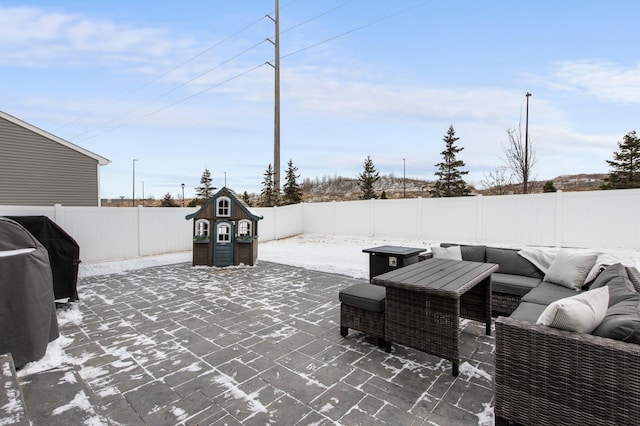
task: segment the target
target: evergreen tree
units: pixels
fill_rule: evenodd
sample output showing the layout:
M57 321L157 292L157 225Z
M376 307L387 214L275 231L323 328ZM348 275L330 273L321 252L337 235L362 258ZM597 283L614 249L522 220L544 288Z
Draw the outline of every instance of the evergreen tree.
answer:
M301 176L294 173L299 169L293 165L291 158L288 163L288 167L286 173L286 180L285 184L283 188L283 202L285 205L301 203L303 194L302 190L301 185L297 183L297 179Z
M379 180L379 173L376 169L370 156L367 156L363 165L364 169L362 173L358 175L358 186L361 192L360 199L364 200L369 199L373 199L377 198L375 193L374 188L375 183Z
M195 188L196 194L195 205L201 205L205 203L214 195L214 191L216 188L212 186L212 180L210 171L206 167L201 177L201 186Z
M252 207L251 199L250 199L249 195L246 190L245 190L242 196L242 200L244 201L247 206Z
M179 207L179 205L171 195L168 191L161 201L161 207Z
M466 183L461 177L469 172L460 170L466 164L461 160L456 159L456 155L465 148L459 148L454 144L459 138L455 137L455 130L451 125L443 139L446 149L440 153L443 157L443 162L436 164L438 171L434 174L439 177L433 188L430 192L433 197L452 197L469 195L470 191Z
M623 137L623 142L618 142L619 151L613 153L614 160L607 160L608 165L613 169L605 179L605 183L602 188L605 189L621 189L640 188L640 137L636 136L636 131L632 131Z
M554 184L553 181L546 181L543 187L543 191L544 193L553 192L557 192L557 189Z
M259 199L259 205L263 207L272 207L277 205L278 201L278 195L275 190L273 177L274 173L271 163L269 163L268 167L264 175L264 179L262 183L263 187Z
M380 199L386 199L388 198L386 193L387 192L383 190L381 194Z

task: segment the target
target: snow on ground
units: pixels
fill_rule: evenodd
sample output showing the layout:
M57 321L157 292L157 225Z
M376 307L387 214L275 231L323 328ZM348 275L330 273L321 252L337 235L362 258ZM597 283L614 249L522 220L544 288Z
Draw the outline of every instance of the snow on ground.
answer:
M368 279L369 275L369 255L361 251L364 249L384 245L393 245L422 248L429 251L429 243L422 241L414 241L359 237L346 237L307 234L299 236L260 243L258 250L258 261L265 261L327 272ZM79 277L118 273L155 266L187 262L192 262L192 252L188 251L112 262L90 263L79 263Z
M298 236L265 242L260 242L258 250L258 261L266 261L361 278L369 279L369 255L361 251L364 249L384 245L392 245L422 248L429 252L431 244L438 245L440 242L430 242L422 240L403 240L376 238L306 234ZM118 273L155 266L187 262L191 262L193 252L187 251L118 261L97 263L79 263L79 277ZM624 262L621 263L634 265L640 269L640 250L611 250L598 248L588 251L608 253ZM551 248L542 248L554 252L558 250Z

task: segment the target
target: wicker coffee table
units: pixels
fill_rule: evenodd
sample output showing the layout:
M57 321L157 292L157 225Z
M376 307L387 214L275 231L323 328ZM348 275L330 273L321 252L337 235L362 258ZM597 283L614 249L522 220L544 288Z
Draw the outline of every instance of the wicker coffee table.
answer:
M491 335L491 274L499 268L497 264L440 259L432 258L374 277L372 283L386 287L385 330L386 350L390 351L392 342L411 347L451 361L453 375L458 376L459 360L459 317L485 322L487 335Z

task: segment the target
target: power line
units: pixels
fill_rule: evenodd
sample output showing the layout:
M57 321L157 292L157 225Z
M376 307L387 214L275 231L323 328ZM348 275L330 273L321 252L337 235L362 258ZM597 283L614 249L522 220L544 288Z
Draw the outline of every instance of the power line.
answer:
M305 47L289 53L280 58L285 58L300 53L304 51L318 46L329 42L342 37L356 32L379 23L397 16L408 12L421 6L427 3L431 2L431 0L427 0L420 2L401 10L369 22L324 40Z
M219 41L201 51L179 64L171 68L157 76L127 92L117 99L122 99L144 88L165 77L175 71L185 66L196 59L202 56L206 53L216 48L255 25L265 18L263 16ZM95 114L100 109L94 109L94 110L63 125L53 130L57 131ZM97 128L98 129L111 122L115 121L118 117L108 122ZM75 137L78 137L94 130L91 130Z
M126 126L155 114L200 95L210 90L232 81L245 75L265 65L266 62L248 69L229 78L219 82L204 89L172 103L131 120L103 131L95 135L90 136L83 139L82 140L92 139L103 134Z
M80 141L91 139L106 133L126 126L207 92L212 89L223 85L256 70L266 64L271 64L267 61L248 69L229 78L219 82L179 100L160 108L116 126L108 128L103 131L91 136L80 139ZM280 58L286 58L361 30L415 9L427 3L431 2L431 0L426 0L414 4L408 7L369 22L321 41L286 54ZM268 39L259 42L249 48L213 67L193 78L143 104L139 107L122 114L104 124L108 124L111 123L142 108L150 103L178 90L188 84L250 51L254 49ZM193 57L140 87L140 89L188 63L192 60L254 25L269 15L265 15L242 29L235 32L217 44L206 49L199 54ZM340 8L354 0L350 0L346 2L292 27L288 28L285 32L292 30L305 24L328 14ZM102 128L104 125L74 136L77 138ZM294 0L286 5L288 6L297 0Z
M74 136L73 139L80 137L105 127L109 124L114 122L121 118L131 114L160 99L176 91L190 83L204 76L228 63L254 49L266 41L263 40L246 49L239 53L212 67L166 92L160 95L131 110L127 111L104 123L100 126Z

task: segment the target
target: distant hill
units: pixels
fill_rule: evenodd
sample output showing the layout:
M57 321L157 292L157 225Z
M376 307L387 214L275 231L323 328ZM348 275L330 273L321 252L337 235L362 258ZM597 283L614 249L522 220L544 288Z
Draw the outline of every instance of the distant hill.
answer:
M356 178L348 178L337 176L325 176L321 178L305 179L302 183L304 202L320 202L358 200L360 192ZM404 198L428 198L435 181L407 178L405 183L402 178L392 174L381 176L375 186L379 199L383 191L389 199ZM608 174L579 174L577 175L564 175L551 179L556 189L568 192L573 191L580 191L599 190ZM107 207L132 206L131 199L116 199L110 200L102 199L102 206ZM472 194L495 195L500 192L494 189L477 189L472 186ZM530 185L533 193L540 193L546 181L532 181ZM501 193L506 194L520 193L516 185L501 189ZM161 200L152 200L146 199L145 206L160 207ZM256 206L259 193L249 194L252 206ZM192 200L186 199L185 206ZM141 201L135 203L140 206Z
M348 200L358 200L360 194L357 179L340 177L326 177L313 179L305 179L303 185L304 201L313 202ZM435 181L408 178L404 183L402 177L390 176L380 176L375 186L379 198L384 190L387 198L403 198L404 194L406 198L431 197L429 192L433 187ZM578 175L564 175L551 179L556 189L564 191L575 191L598 190L602 185L606 174L580 174ZM533 192L541 192L546 181L534 181L529 183ZM479 189L472 187L472 194L482 194L487 195L496 193L491 189ZM502 193L520 193L518 186L514 185Z

